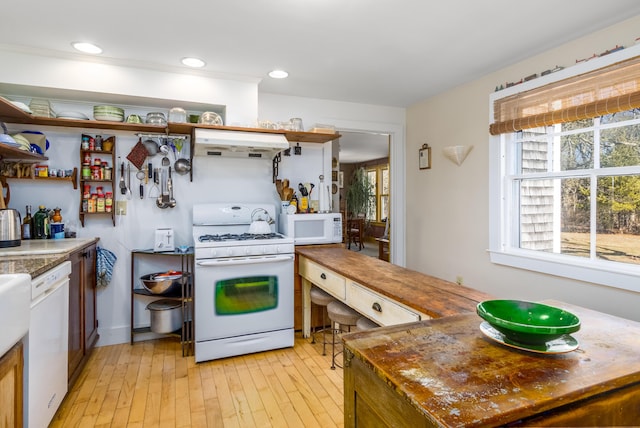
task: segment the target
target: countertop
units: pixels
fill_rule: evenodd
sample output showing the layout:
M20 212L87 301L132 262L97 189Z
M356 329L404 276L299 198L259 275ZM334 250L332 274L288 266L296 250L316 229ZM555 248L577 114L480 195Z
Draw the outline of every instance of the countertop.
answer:
M60 264L65 261L70 253L98 241L98 238L68 238L70 239L48 240L24 240L19 247L0 248L0 274L27 273L33 278Z
M495 298L489 294L452 282L444 280L354 252L340 247L323 247L305 246L296 248L296 253L309 259L359 284L388 297L433 318L438 318L468 312L475 312L477 303Z
M640 384L640 323L556 301L546 301L547 304L564 308L576 314L581 320L581 329L571 335L579 341L579 349L568 353L549 355L516 350L497 343L483 335L478 327L483 320L474 313L354 333L345 336L344 343L354 356L365 363L383 383L406 399L429 420L443 426L497 426L536 415L592 397L597 400L608 394L617 393L622 387ZM630 392L624 399L633 400L634 393Z

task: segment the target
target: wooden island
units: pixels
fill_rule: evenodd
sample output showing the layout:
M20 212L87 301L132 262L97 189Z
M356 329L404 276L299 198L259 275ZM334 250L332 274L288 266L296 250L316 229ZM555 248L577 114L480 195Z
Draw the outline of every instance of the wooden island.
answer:
M321 288L339 300L381 325L389 325L460 314L474 311L478 303L494 297L474 289L408 269L340 247L305 246L296 248L296 253L299 260L297 268L302 281L302 308L303 316L302 329L305 337L309 337L310 315L310 289L312 284Z
M571 311L581 319L581 329L572 335L579 343L578 349L562 354L533 353L508 347L484 336L479 328L482 320L475 312L476 304L494 296L337 247L308 246L296 248L303 301L303 333L309 333L310 287L316 285L385 327L344 335L344 407L345 427L473 427L508 426L640 426L640 323L555 301L544 302Z
M467 314L350 334L344 337L345 351L344 363L345 427L475 427L510 426L639 426L640 416L640 323L555 301L545 303L567 309L581 318L582 328L572 335L580 342L577 350L560 354L542 354L514 349L495 342L481 334L479 327L482 320L475 314Z

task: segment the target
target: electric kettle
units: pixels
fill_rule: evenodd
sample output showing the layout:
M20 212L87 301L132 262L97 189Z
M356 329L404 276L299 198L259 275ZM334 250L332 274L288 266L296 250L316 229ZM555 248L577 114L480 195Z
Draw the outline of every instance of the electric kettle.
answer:
M17 210L5 208L6 209L0 209L0 248L21 246L21 224L22 223L20 214Z

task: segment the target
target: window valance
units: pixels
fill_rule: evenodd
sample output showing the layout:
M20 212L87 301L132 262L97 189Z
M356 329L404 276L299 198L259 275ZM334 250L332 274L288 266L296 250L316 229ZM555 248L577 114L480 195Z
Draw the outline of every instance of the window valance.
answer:
M628 110L640 107L640 55L602 68L500 99L494 101L494 121L490 126L490 134L495 135L600 116Z

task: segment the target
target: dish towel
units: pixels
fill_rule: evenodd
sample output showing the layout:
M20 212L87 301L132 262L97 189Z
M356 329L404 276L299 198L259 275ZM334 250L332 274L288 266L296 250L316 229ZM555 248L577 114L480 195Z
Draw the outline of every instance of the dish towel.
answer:
M111 282L113 271L113 267L117 259L114 253L106 249L97 246L96 269L96 273L97 287L105 287Z

